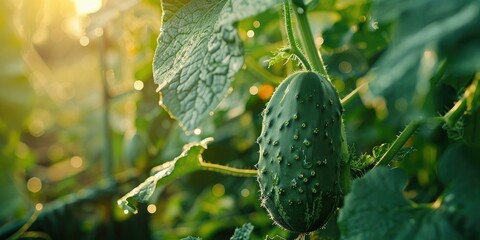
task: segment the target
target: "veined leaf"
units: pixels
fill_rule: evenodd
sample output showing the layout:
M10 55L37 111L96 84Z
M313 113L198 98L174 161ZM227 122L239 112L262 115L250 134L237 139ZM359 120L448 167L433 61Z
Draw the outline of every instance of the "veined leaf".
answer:
M342 239L406 239L410 238L427 239L459 239L459 235L448 221L446 213L440 209L436 209L425 206L419 206L404 197L403 190L406 184L407 176L399 169L392 170L385 167L376 167L363 177L355 181L352 186L352 191L347 195L344 206L340 211L339 222Z
M471 151L458 151L454 149L447 153L441 161L439 174L442 181L447 187L443 194L432 204L417 204L405 198L403 191L406 184L407 178L403 171L399 169L392 170L385 167L377 167L361 178L354 181L351 192L346 196L344 207L340 211L339 221L342 239L471 239L480 237L479 229L478 204L480 200L480 192L476 186L480 185L479 164L472 159Z
M192 143L185 145L184 150L179 156L172 160L156 167L152 169L152 173L151 176L116 202L118 205L125 210L130 212L137 213L137 208L136 206L138 202L147 202L152 195L158 183L159 184L165 184L179 177L201 169L202 153L207 148L207 144L213 140L212 138L207 138L197 143Z
M159 85L158 90L161 96L161 104L169 112L171 116L179 121L180 126L188 133L197 127L202 120L212 111L216 108L227 92L230 85L230 79L241 69L243 62L243 50L242 43L233 24L237 21L257 14L282 1L274 0L255 1L251 0L225 0L221 1L203 0L182 1L162 0L163 18L163 26L158 41L158 45L155 53L153 65L155 82Z

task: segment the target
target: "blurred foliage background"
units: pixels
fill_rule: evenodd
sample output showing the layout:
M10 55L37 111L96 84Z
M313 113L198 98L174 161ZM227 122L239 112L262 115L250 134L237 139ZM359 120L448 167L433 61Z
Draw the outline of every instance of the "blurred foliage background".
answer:
M240 22L237 27L245 49L245 64L235 77L229 95L193 135L187 136L158 104L159 99L152 77L152 59L161 25L161 5L159 0L38 0L3 0L0 4L0 82L0 238L15 236L50 239L176 239L191 235L211 239L227 239L236 227L250 221L255 227L252 238L264 239L265 235L288 237L288 233L273 226L264 209L260 207L256 180L239 178L206 172L195 173L156 190L150 204L143 205L139 215L126 215L116 205L116 200L146 177L152 167L172 159L180 153L184 144L211 136L215 139L204 154L205 161L243 168L253 168L258 159L255 141L260 131L261 112L277 84L290 73L299 69L293 62L275 64L268 69L268 60L274 52L285 45L281 6ZM359 85L359 81L379 59L391 40L392 24L380 24L370 16L371 1L328 0L317 5L310 15L316 43L321 49L333 81L341 96L345 96ZM365 107L360 99L356 99L346 110L345 120L350 144L354 145L357 154L370 153L373 146L391 141L407 122L401 116L407 112L408 99L398 100L391 105ZM411 191L412 199L427 202L439 193L435 161L449 142L445 132L426 127L409 145L417 149L403 163L421 192ZM429 110L443 114L458 96L458 90L447 84L439 84L428 93L432 100Z

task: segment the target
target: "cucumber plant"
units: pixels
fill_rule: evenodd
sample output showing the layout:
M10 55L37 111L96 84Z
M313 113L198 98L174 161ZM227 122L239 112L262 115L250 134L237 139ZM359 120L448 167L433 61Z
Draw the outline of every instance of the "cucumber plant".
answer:
M470 197L464 191L465 185L457 182L458 172L442 168L451 165L452 150L446 152L439 167L439 177L445 189L437 194L432 202L418 203L406 197L404 190L407 183L408 158L404 146L416 140L411 137L425 125L434 130L443 125L444 132L467 132L455 140L448 141L466 142L464 147L468 149L459 164L466 168L471 167L468 176L477 184L480 170L473 156L478 153L479 101L478 31L480 15L478 1L464 0L443 6L433 14L426 10L438 4L432 0L417 5L395 0L375 0L361 6L374 12L360 20L367 31L359 33L358 26L347 28L350 37L367 38L384 23L393 33L393 39L387 39L390 48L382 49L371 68L356 80L358 87L341 100L323 58L316 44L309 14L313 9L328 10L326 1L279 0L245 1L224 0L220 1L196 0L181 2L163 0L162 4L163 12L163 23L153 64L153 74L161 99L160 103L188 134L199 132L197 127L219 104L230 88L230 80L241 70L245 58L243 45L236 28L237 22L271 9L278 10L278 5L283 5L283 19L288 46L282 47L269 63L292 60L298 64L297 72L293 72L280 82L263 111L262 129L258 138L259 150L257 169L241 169L205 162L202 154L211 138L187 145L180 156L153 169L151 177L117 201L125 211L136 212L136 203L148 201L158 185L167 183L183 175L199 170L213 171L244 177L256 177L260 187L259 205L265 207L273 222L301 238L323 236L325 229L338 229L341 239L401 239L409 237L442 239L467 237L472 238L479 237L478 216L472 213L477 207L473 202L480 200L480 192L474 189ZM358 95L365 106L372 108L380 118L385 118L386 108L393 105L404 112L403 120L410 120L402 132L389 143L375 148L372 154L363 154L358 158L355 149L347 144L346 126L350 105L359 104ZM440 116L427 109L433 85L456 83L460 97L446 113ZM459 72L464 73L466 81L458 83ZM413 24L414 18L425 13L423 20ZM347 9L338 15L346 17L350 13ZM376 228L372 228L379 222L387 222ZM469 56L469 48L477 52ZM326 47L336 45L326 41ZM332 1L340 6L342 1ZM296 20L294 26L292 11ZM329 36L326 30L324 39Z

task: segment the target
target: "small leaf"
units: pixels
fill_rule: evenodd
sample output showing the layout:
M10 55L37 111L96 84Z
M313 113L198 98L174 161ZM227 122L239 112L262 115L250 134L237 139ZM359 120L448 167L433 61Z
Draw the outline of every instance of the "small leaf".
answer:
M116 202L117 204L126 211L137 213L137 208L136 206L138 202L147 202L152 195L158 183L159 184L165 184L179 177L195 171L200 170L201 166L202 157L201 155L207 147L206 145L214 139L210 138L207 138L197 143L191 143L184 146L184 151L177 157L175 159L153 168L151 176Z
M268 68L269 68L278 63L283 62L283 64L285 64L293 57L295 57L296 56L292 54L289 47L283 47L274 52L273 51L273 56L269 58L268 63Z
M383 155L388 151L391 146L391 143L384 143L380 145L373 147L371 155L364 153L357 157L353 157L350 164L353 171L358 171L362 175L367 171L372 168L373 168L376 163L379 162ZM402 161L409 154L415 151L415 149L411 147L404 147L399 150L394 156L392 160L398 161Z
M171 116L179 121L180 126L185 130L187 134L197 127L202 120L212 111L216 108L227 92L230 85L230 80L243 65L243 47L233 23L237 21L254 15L266 10L281 1L279 0L255 1L251 0L227 0L219 1L201 0L183 1L163 0L162 7L164 12L162 30L158 39L158 45L155 53L153 65L155 82L159 85L158 90L161 96L161 103Z
M230 239L231 240L248 240L250 237L251 232L253 231L254 227L251 223L247 223L243 225L241 226L243 227L236 228L234 234Z

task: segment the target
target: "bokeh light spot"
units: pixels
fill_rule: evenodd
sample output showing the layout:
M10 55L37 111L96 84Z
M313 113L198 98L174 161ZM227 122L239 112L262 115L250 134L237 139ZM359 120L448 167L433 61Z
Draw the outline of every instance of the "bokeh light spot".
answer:
M83 164L83 160L82 158L78 156L75 156L71 158L70 161L71 166L75 168L80 168Z
M212 194L217 197L220 197L224 195L225 191L224 185L222 184L215 184L212 188Z
M247 37L249 38L253 38L255 34L256 33L252 30L248 30L247 33Z
M81 46L86 46L90 43L90 39L86 36L82 36L81 38L80 36L79 42Z
M43 208L43 204L42 203L38 203L35 205L35 209L38 211L41 211Z
M197 129L194 129L193 133L196 135L200 135L202 131L200 128L195 128Z
M249 189L245 188L241 190L241 196L243 197L247 197L251 194L250 193Z
M352 67L351 63L346 61L343 61L339 63L339 70L344 73L350 73L352 71Z
M251 86L249 89L249 93L252 95L256 95L258 92L258 87L254 86Z
M156 205L154 204L149 204L147 207L147 211L151 214L155 213L157 209Z
M46 128L45 124L42 120L38 119L35 119L31 121L28 127L29 132L35 137L39 137L42 136L45 132L45 128Z
M94 31L95 36L99 37L103 35L104 31L103 28L97 27Z
M144 87L144 83L142 81L138 80L137 79L134 83L134 89L138 91L142 90Z
M315 38L315 43L317 47L318 45L318 47L322 45L324 42L324 38L320 36L319 36Z
M27 182L27 188L30 192L35 193L39 192L42 188L42 183L40 179L36 177L31 177Z

